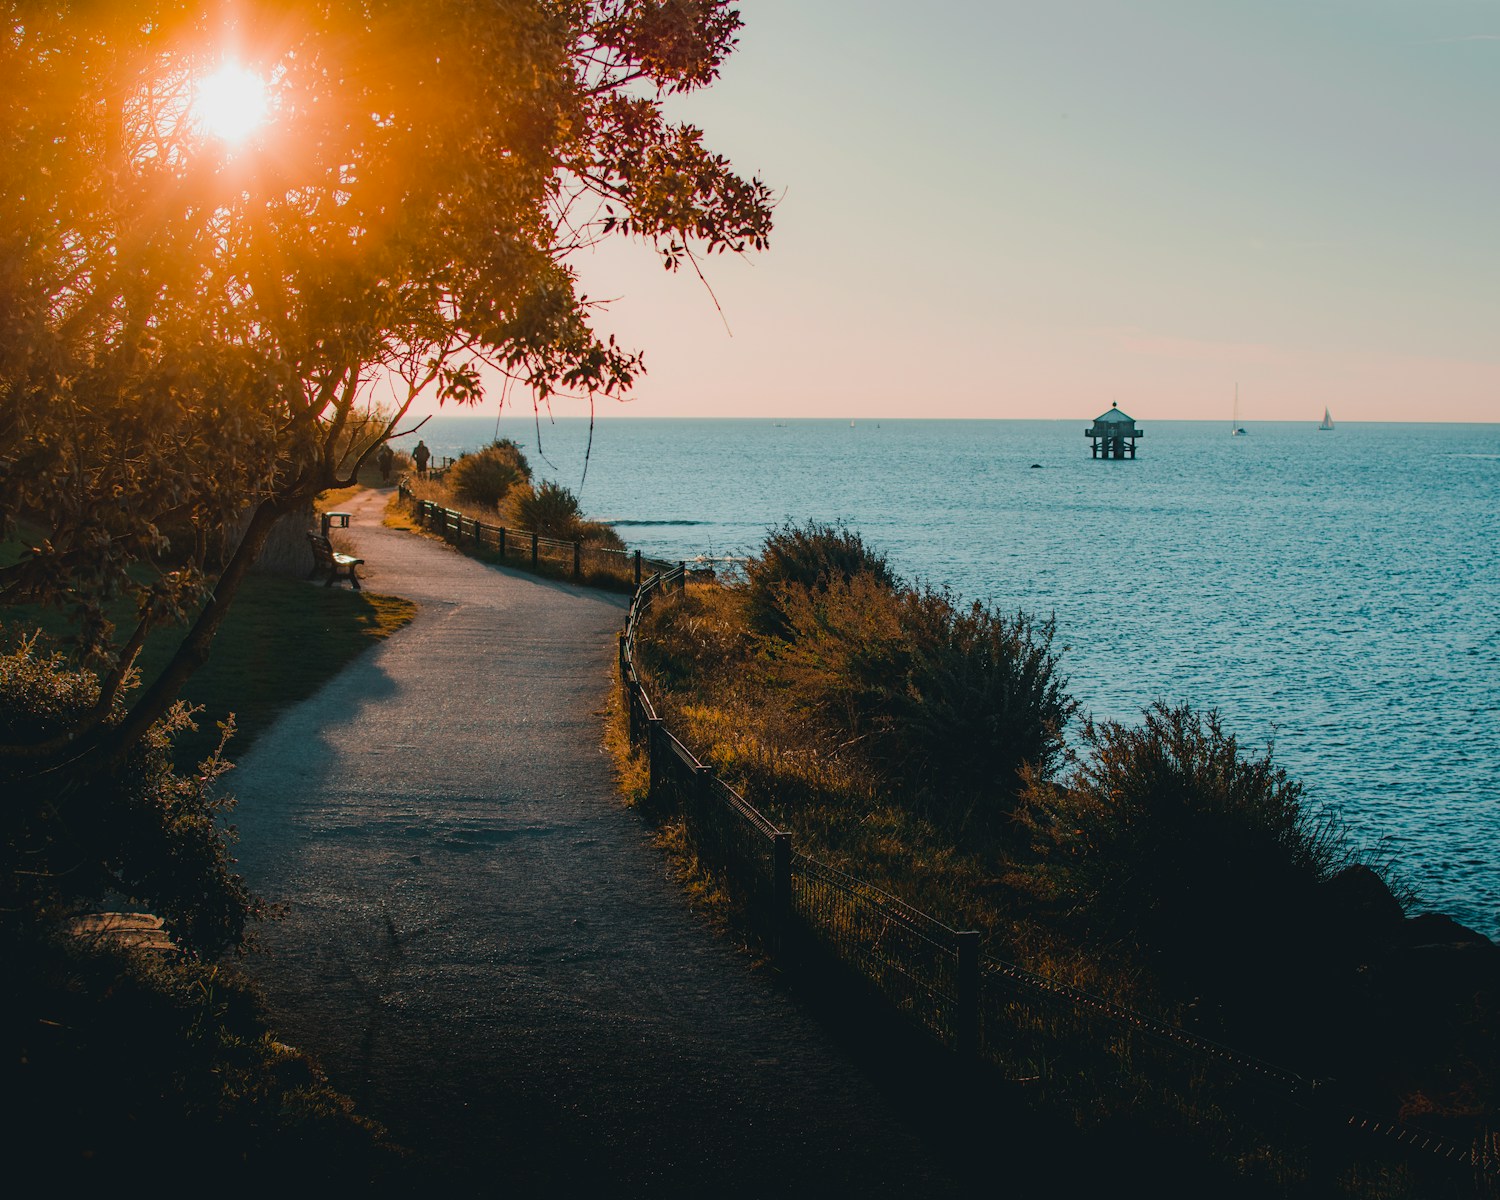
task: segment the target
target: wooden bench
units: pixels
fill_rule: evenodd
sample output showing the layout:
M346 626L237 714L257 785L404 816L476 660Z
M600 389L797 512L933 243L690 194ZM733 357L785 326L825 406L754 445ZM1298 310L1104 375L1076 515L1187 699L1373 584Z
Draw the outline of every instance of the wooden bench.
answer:
M329 539L325 536L309 531L308 536L314 556L314 567L309 577L315 576L320 571L326 571L329 576L324 586L330 586L340 574L346 574L354 589L359 591L361 587L356 570L359 565L363 565L365 560L335 551Z

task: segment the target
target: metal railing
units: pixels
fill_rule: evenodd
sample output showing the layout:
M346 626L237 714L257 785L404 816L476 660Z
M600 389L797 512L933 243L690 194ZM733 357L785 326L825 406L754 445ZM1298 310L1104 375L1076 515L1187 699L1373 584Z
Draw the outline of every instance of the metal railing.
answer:
M648 805L682 818L699 856L776 954L794 966L802 955L817 954L847 969L897 1011L960 1055L990 1062L1015 1077L1036 1078L1035 1072L1074 1080L1110 1067L1138 1087L1148 1077L1162 1095L1187 1110L1253 1111L1259 1128L1297 1131L1345 1129L1376 1136L1386 1144L1458 1171L1471 1170L1478 1190L1490 1195L1500 1179L1500 1154L1487 1138L1470 1146L1366 1113L1328 1081L1318 1081L981 952L979 932L956 930L869 883L793 849L793 840L666 728L636 670L636 648L642 614L660 596L686 588L688 573L680 564L649 575L635 591L619 641L619 668L631 745L648 761Z

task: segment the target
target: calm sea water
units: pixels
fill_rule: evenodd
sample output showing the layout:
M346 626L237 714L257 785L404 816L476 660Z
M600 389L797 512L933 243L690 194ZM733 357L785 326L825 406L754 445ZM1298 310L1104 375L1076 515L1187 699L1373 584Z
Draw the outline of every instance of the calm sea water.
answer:
M1135 462L1093 461L1080 422L934 421L600 420L585 474L586 421L559 421L539 428L529 419L506 419L498 430L522 443L540 473L578 490L588 515L615 521L630 544L662 558L744 554L782 519L847 520L906 574L1010 610L1055 615L1073 692L1094 716L1133 720L1154 697L1220 709L1228 728L1253 745L1274 738L1276 760L1302 781L1311 800L1337 811L1360 844L1380 850L1428 908L1443 910L1492 936L1500 935L1500 570L1494 510L1500 498L1500 425L1344 425L1325 433L1311 422L1254 424L1238 439L1221 423L1147 421ZM493 438L494 417L439 417L421 432L436 454L456 454Z

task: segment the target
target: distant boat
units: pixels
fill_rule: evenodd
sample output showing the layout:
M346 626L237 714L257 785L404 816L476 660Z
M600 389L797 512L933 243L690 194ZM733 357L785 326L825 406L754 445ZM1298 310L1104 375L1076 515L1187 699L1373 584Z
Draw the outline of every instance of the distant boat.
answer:
M1240 425L1238 418L1238 387L1236 382L1234 405L1231 427L1231 436L1246 436L1248 431Z
M1334 426L1329 409L1325 406L1324 414L1321 423L1316 427L1320 430L1333 430Z

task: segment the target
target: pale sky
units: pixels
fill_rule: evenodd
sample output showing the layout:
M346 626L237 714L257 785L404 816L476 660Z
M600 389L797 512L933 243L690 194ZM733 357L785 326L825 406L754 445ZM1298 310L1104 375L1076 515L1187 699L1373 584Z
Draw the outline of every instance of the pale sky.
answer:
M689 271L669 276L643 248L619 243L575 261L590 296L617 297L599 327L646 351L647 373L627 405L602 401L600 415L1088 418L1115 402L1138 418L1228 420L1238 383L1241 420L1317 420L1326 404L1340 421L1500 419L1500 0L935 0L740 0L746 27L718 85L672 106L706 131L708 143L781 193L770 251L746 260L715 258L705 268L725 317ZM560 400L555 414L585 413L586 405Z

